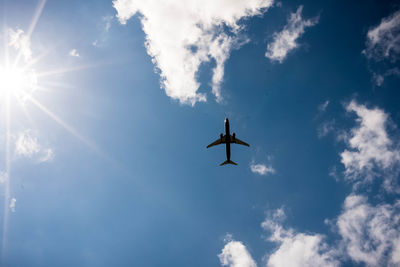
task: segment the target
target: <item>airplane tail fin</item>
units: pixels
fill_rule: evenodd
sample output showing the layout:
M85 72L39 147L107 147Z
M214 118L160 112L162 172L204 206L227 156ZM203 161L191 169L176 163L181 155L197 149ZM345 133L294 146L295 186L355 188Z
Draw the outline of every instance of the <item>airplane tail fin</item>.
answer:
M228 164L236 165L238 164L230 160L226 160L226 161L220 164L220 166L222 166Z

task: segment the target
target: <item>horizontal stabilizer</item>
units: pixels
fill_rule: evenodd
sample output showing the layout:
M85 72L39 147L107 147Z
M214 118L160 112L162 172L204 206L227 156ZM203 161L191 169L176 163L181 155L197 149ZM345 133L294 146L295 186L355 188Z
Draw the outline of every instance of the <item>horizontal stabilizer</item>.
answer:
M226 160L226 161L220 164L220 166L222 166L228 164L236 165L238 164L230 160Z

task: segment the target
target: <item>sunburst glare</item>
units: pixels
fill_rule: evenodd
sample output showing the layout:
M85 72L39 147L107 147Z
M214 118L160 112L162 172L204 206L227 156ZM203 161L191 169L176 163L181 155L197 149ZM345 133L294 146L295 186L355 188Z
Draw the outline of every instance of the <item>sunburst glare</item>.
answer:
M28 98L37 88L37 77L36 72L32 69L27 69L11 67L4 67L0 66L0 101L4 101L5 97L11 96L15 97L20 103L24 103Z
M11 157L13 142L12 136L17 134L12 132L13 125L13 121L23 121L14 114L15 107L19 107L27 117L28 121L33 121L28 110L33 107L37 108L63 128L81 141L92 150L109 161L111 159L104 153L90 140L84 137L73 127L63 120L53 112L34 95L36 91L50 92L49 88L44 88L44 84L52 84L63 85L62 81L48 81L49 76L53 76L57 77L61 74L89 67L84 66L58 70L39 68L38 63L44 58L43 55L32 59L33 53L31 47L30 38L39 19L46 1L42 0L38 5L27 33L20 29L14 29L5 27L2 35L3 41L2 59L0 59L0 105L3 110L4 119L5 144L0 144L4 150L5 168L0 173L5 173L2 175L4 190L4 206L2 227L1 248L1 258L4 259L7 241L7 233L9 212L15 211L15 206L16 200L13 196L12 187L11 183L12 179L10 172L11 168ZM52 158L52 149L47 149L42 159L48 159ZM35 149L29 150L34 152L39 150L39 146L35 144ZM42 69L42 71L37 71L37 69Z

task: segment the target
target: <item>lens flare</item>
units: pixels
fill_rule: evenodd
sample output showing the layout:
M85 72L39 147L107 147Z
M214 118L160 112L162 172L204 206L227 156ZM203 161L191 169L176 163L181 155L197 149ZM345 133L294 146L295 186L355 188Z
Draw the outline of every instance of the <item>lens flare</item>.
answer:
M37 78L36 74L34 70L27 70L15 68L6 68L0 67L0 101L6 97L12 95L16 97L19 102L24 103L29 97L37 88Z

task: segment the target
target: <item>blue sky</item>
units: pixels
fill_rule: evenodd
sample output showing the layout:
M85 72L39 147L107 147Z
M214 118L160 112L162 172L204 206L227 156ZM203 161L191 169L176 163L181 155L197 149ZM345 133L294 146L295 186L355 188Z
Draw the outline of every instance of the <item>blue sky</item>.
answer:
M399 60L400 52L400 1L365 1L361 3L341 1L301 1L241 0L173 1L162 0L68 1L46 1L2 0L0 6L0 166L1 266L398 266L400 262L400 188L398 184L400 161ZM232 159L240 165L217 166L226 158L224 147L204 148L224 131L223 121L227 115L237 137L249 143L251 147L232 146Z

